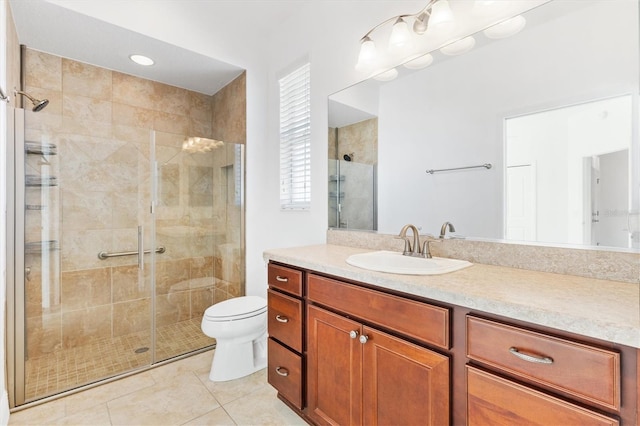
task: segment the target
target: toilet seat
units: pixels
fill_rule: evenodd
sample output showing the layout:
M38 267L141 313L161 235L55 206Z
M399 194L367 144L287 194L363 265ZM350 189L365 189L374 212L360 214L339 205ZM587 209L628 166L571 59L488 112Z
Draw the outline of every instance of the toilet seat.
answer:
M267 311L266 299L255 296L243 296L230 299L217 303L205 310L204 319L208 321L234 321L252 317L263 313Z

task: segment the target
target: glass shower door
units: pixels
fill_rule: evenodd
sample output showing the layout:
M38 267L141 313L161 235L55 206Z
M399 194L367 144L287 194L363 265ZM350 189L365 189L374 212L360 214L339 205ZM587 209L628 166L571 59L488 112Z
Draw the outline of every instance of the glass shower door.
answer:
M213 345L215 341L203 334L200 327L204 311L213 304L242 294L244 290L241 200L242 164L241 146L187 135L180 135L156 131L154 135L157 164L157 197L155 209L156 245L168 247L166 253L156 253L155 328L155 358L157 362Z
M17 237L17 248L23 245L24 286L16 286L16 330L23 326L24 338L16 331L16 405L51 395L152 364L151 314L153 257L138 258L138 247L150 247L153 237L144 231L154 228L150 208L153 179L150 166L152 150L146 132L117 136L111 131L101 136L89 135L92 130L69 124L52 108L38 113L26 112L23 141L18 139L16 147L16 215L23 215L24 238Z

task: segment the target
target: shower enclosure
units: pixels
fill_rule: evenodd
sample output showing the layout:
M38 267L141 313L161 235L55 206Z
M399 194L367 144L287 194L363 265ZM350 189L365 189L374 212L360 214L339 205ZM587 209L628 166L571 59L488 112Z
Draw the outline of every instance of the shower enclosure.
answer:
M15 140L12 165L15 178L14 200L14 285L8 289L8 343L9 389L11 406L17 406L68 390L144 368L169 359L211 347L216 342L203 334L199 326L205 309L214 303L244 294L243 145L217 141L186 134L145 129L134 123L116 122L115 114L108 124L96 121L96 117L76 117L66 104L85 101L78 97L67 102L66 94L40 112L13 109ZM113 83L130 77L114 74Z

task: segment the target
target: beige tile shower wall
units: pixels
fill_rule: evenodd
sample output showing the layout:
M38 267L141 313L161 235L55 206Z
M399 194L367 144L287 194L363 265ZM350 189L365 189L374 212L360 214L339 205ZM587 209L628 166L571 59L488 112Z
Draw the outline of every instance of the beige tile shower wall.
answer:
M374 118L346 126L337 129L337 137L334 128L329 128L330 138L329 158L343 159L343 155L353 153L353 161L359 163L373 165L377 163L378 153L378 136L377 132L378 126L378 118ZM335 140L336 136L338 141L338 152L336 153L331 143L331 137L334 140L333 145L335 145ZM336 158L331 156L336 154Z
M139 206L149 206L150 181L149 148L150 128L157 131L157 154L161 169L163 205L158 208L157 242L167 246L167 252L157 256L158 285L157 326L201 316L212 303L242 294L244 290L236 272L241 268L241 258L222 258L223 252L213 250L217 245L227 242L227 203L215 201L226 197L226 189L207 180L218 180L228 162L225 156L181 155L182 138L167 133L212 137L214 103L211 97L28 49L25 57L26 91L37 97L50 99L49 107L38 113L26 112L26 140L57 144L59 155L48 158L47 165L39 155L27 158L28 173L38 175L50 174L57 176L59 185L47 191L27 191L27 204L47 204L46 211L27 211L27 240L60 239L60 250L45 254L28 254L26 262L33 270L27 285L27 356L36 356L104 337L119 336L150 329L150 285L147 279L140 285L134 256L98 260L97 252L133 250L137 247L137 224L150 228L147 210ZM218 107L224 109L231 96L240 89L225 94ZM230 135L240 134L235 127L229 130ZM52 220L40 220L43 214Z
M227 142L245 144L246 142L246 72L243 73L213 96L213 138Z

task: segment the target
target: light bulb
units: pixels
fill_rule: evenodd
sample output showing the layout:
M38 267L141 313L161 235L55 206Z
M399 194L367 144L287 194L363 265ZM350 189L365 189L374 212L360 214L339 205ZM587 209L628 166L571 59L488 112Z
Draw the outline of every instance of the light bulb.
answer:
M389 42L390 47L402 47L406 45L411 39L411 34L407 23L400 17L399 17L393 25L390 37Z
M416 17L415 20L413 27L413 31L417 34L419 35L423 35L426 31L428 26L429 16L426 12L423 12Z
M364 71L368 70L374 63L377 57L377 53L376 49L375 44L372 39L367 36L361 40L361 45L358 60L356 65L356 69Z
M508 37L512 36L516 34L522 30L526 24L526 20L521 14L510 19L506 20L484 30L484 35L491 39L499 39Z
M448 55L459 55L467 52L471 50L475 45L475 40L473 37L469 36L454 42L448 45L441 48L440 50L443 54Z
M450 30L455 25L454 17L447 0L438 0L431 8L431 16L429 20L429 24L431 28L439 31L443 30L444 31Z

